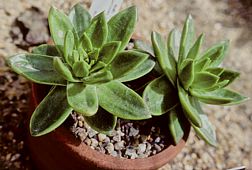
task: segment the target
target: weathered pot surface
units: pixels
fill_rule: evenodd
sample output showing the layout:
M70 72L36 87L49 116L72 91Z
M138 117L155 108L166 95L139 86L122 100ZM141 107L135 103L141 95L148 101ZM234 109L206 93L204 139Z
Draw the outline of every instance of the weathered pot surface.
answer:
M88 169L92 170L96 169L133 170L138 170L157 169L171 160L181 151L184 146L189 135L190 130L190 126L188 124L185 134L183 138L176 146L170 145L163 151L153 156L146 158L136 159L132 159L118 158L107 155L94 150L79 140L75 138L73 134L65 127L61 126L54 131L46 135L39 137L33 137L28 133L28 144L31 154L31 158L34 162L37 169L46 170L65 170ZM48 91L48 86L34 84L32 85L31 110L30 115L38 104L44 97Z

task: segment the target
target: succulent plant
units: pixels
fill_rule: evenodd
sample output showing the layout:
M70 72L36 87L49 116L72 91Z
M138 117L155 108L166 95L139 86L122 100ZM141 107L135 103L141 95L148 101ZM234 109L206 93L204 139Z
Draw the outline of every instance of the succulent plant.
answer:
M160 34L156 32L152 32L152 48L140 42L135 44L136 47L150 54L154 51L153 55L157 58L158 64L156 70L160 72L160 77L156 78L147 85L143 93L143 97L153 116L158 116L167 113L169 118L168 124L175 143L178 143L183 136L184 132L184 128L183 115L184 115L196 132L198 136L211 145L216 145L216 138L214 129L207 117L202 111L200 103L219 105L229 105L241 103L248 98L226 88L225 87L234 81L239 75L239 73L231 70L218 67L223 60L228 46L228 41L221 42L208 49L202 53L200 51L204 36L202 33L195 42L193 42L194 34L194 28L191 15L189 15L186 20L181 35L178 30L174 29L170 32L166 44Z
M104 11L92 18L88 12L80 4L76 4L67 15L53 7L50 10L48 17L50 32L55 45L41 45L33 49L32 53L15 55L9 58L9 66L16 72L22 75L33 82L53 86L48 94L38 106L33 113L30 122L30 128L32 136L39 136L50 132L62 124L73 110L83 115L87 123L96 130L106 133L113 129L115 125L117 117L134 120L149 119L151 115L141 96L122 83L136 79L150 72L156 63L150 59L147 54L133 50L125 50L133 33L137 17L136 7L133 6L119 12L108 21L106 21Z

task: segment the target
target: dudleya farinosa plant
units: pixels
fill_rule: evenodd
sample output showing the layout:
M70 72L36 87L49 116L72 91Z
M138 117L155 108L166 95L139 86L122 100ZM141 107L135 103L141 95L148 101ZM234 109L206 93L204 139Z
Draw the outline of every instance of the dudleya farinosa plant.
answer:
M153 32L151 37L153 50L158 62L158 70L161 76L155 79L147 85L143 93L143 97L153 115L158 116L168 113L169 121L169 128L175 143L178 143L184 134L184 121L182 121L183 114L185 116L195 130L197 135L211 145L216 145L216 138L214 129L206 116L202 111L200 103L219 105L228 105L237 104L247 99L247 98L233 91L226 89L225 87L234 81L240 74L231 70L218 67L223 60L226 52L227 51L228 41L221 42L208 49L204 52L200 54L200 49L204 36L202 33L197 40L193 43L194 35L194 28L191 16L187 16L182 33L175 29L171 31L168 37L167 43L166 44L159 33ZM135 46L149 53L154 53L140 42Z
M150 72L154 66L155 62L149 59L147 54L131 50L125 50L134 30L137 17L137 12L134 6L121 11L114 16L107 22L103 11L91 19L90 14L79 3L73 7L68 15L66 15L53 7L50 10L48 18L51 35L55 45L42 45L33 49L31 53L12 56L9 60L10 67L16 72L36 83L52 85L50 92L37 107L33 113L30 122L30 128L32 136L39 136L50 132L63 123L73 110L83 115L87 123L96 130L105 133L109 132L115 127L116 123L117 117L134 120L149 119L151 115L146 105L141 97L135 92L122 83L136 79Z

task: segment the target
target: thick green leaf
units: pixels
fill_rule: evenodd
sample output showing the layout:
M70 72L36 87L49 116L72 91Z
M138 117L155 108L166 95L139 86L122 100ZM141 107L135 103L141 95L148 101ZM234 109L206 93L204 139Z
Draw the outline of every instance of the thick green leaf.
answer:
M94 48L98 48L102 47L102 45L106 42L108 33L108 28L104 11L96 16L91 20L91 24L89 26L86 31L87 35L90 39Z
M95 114L97 112L98 108L98 99L96 90L96 86L90 85L86 85L82 83L68 83L67 86L67 99L70 106L76 111L80 113L85 116L91 116Z
M125 51L117 54L117 55L108 67L113 75L114 80L115 79L118 79L123 77L129 72L141 65L148 57L148 55L144 53L133 51Z
M240 73L230 70L225 69L219 77L220 77L220 81L229 80L229 83L224 86L226 86L233 82L235 79L239 77Z
M72 112L72 108L69 105L67 101L66 91L66 87L59 86L55 86L36 108L32 115L30 122L30 127L31 135L34 136L40 136L48 133L52 131L61 125L66 119L70 114Z
M205 114L201 114L199 115L202 122L202 127L197 127L193 124L191 124L195 131L197 135L207 143L210 145L215 146L217 145L216 139L215 128L214 130L213 126Z
M126 86L121 83L117 81L112 81L108 83L107 83L97 86L98 90L99 105L110 113L121 118L133 120L139 120L151 118L151 115L149 111L142 98L135 92Z
M186 116L195 126L200 127L202 126L202 123L199 116L199 110L197 110L197 109L194 105L193 100L196 100L191 96L189 96L187 92L179 85L179 83L177 83L178 85L178 90L180 102L184 111L184 113Z
M53 61L53 65L56 71L63 77L67 80L71 82L78 82L78 80L74 79L74 78L71 72L69 67L64 63L63 63L59 57L54 57Z
M178 59L179 51L180 44L181 34L179 30L175 29L174 29L169 33L168 38L167 46L168 50L168 54L172 56L176 59Z
M98 111L95 115L91 116L85 116L84 118L85 120L88 124L91 127L95 130L101 133L110 134L111 134L111 131L115 128L117 121L117 117L109 113L105 110L100 107L99 107Z
M93 48L92 43L90 39L87 34L87 33L84 32L83 36L81 38L80 43L81 41L80 46L87 52L93 51L92 50Z
M188 15L188 16L184 24L184 25L181 37L179 53L179 55L178 60L179 66L186 57L193 44L192 41L193 43L194 33L194 28L193 21L191 15Z
M84 34L83 33L88 27L91 21L91 16L87 10L83 8L81 4L80 3L76 3L78 4L74 5L70 11L69 16L69 18L75 29L78 34L79 38L80 37Z
M134 49L137 49L143 51L141 52L145 52L153 56L154 56L154 52L152 46L146 42L141 40L136 39L135 41L134 39Z
M73 64L73 69L72 67L75 76L78 77L84 77L88 76L90 67L85 61L78 61Z
M194 70L196 72L200 72L204 70L210 65L211 61L209 58L206 58L206 59L198 61L199 62L196 62Z
M212 91L222 88L226 87L229 82L229 80L224 80L220 81L220 79L215 85L210 88L207 88L206 91Z
M182 62L181 67L180 69L179 67L179 77L180 81L185 89L188 90L188 89L192 84L194 80L194 61L191 59L186 59Z
M207 72L199 72L201 73L196 73L194 77L194 80L191 86L194 89L206 89L210 88L216 84L218 82L219 78L219 77L211 73Z
M158 116L163 114L167 112L176 106L178 102L176 90L174 87L167 78L166 76L162 76L160 77L155 79L150 83L148 84L143 93L143 98L149 109L152 115L156 115Z
M167 47L164 41L159 33L153 32L152 31L152 36L151 36L153 48L154 48L154 52L163 71L168 78L175 87L176 81L176 62L174 57L168 54Z
M112 80L113 78L113 76L111 72L105 69L104 69L102 70L101 70L97 72L91 74L87 77L84 77L83 80L86 84L99 84L108 82Z
M120 51L124 50L128 43L134 31L136 22L137 20L137 10L135 6L131 6L133 7L130 7L121 11L115 15L109 20L108 24L108 28L109 32L108 33L108 37L107 42L114 41L121 41L121 45L119 49L119 51Z
M173 139L176 145L177 144L178 144L181 139L183 138L184 134L184 130L183 125L184 123L180 117L180 116L182 113L183 115L182 110L181 110L177 108L178 109L172 109L169 114L169 129L173 138Z
M8 58L8 63L11 68L17 73L22 75L28 79L32 81L40 84L57 85L66 85L66 80L54 69L53 62L54 57L36 54L19 54Z
M216 67L222 62L224 58L228 47L229 41L222 41L224 42L219 42L221 43L216 44L205 52L203 54L201 58L202 59L209 58L211 61L211 65L212 67Z
M74 40L74 33L73 35L72 31L67 31L66 36L65 34L64 49L64 57L66 62L70 65L72 65L74 63L72 58L75 43Z
M104 45L103 46L99 54L99 61L103 62L103 63L107 64L111 63L111 62L114 58L118 52L119 50L119 48L121 44L121 42L117 41L114 41L107 43Z
M74 31L73 25L71 23L68 17L62 12L58 10L54 7L51 7L49 13L48 18L49 26L52 38L54 42L54 43L59 51L63 54L63 50L65 35L67 31Z
M238 104L248 99L245 97L233 91L226 89L216 89L218 90L208 92L197 90L191 90L191 94L196 97L201 101L208 104L223 105L223 104L228 105Z
M217 76L219 76L224 72L224 68L214 67L206 69L206 71Z
M121 82L125 82L134 80L143 76L150 72L154 67L155 65L155 61L151 60L152 59L148 59L146 60L137 67L132 70L124 75L124 76L118 79L117 80Z
M193 59L197 59L199 55L199 51L202 44L204 38L204 34L201 34L198 38L197 40L192 47L189 52L187 58Z
M60 57L61 55L57 50L56 46L55 45L51 45L43 44L39 46L33 48L32 51L33 54L37 54L51 56L56 56Z

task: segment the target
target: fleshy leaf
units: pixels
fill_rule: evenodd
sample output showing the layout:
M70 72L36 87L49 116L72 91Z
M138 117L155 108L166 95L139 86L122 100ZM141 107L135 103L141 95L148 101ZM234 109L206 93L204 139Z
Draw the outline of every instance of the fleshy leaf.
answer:
M168 38L167 46L169 55L173 56L176 59L178 59L179 51L180 44L181 34L179 30L175 29L174 29L169 33Z
M151 60L152 59L148 59L146 60L137 67L132 70L124 75L124 76L118 79L117 80L121 82L125 82L134 80L143 76L150 72L154 67L155 65L155 61Z
M184 134L184 130L183 126L184 122L183 123L180 117L181 114L183 114L181 110L177 108L178 109L172 109L169 114L169 129L173 138L173 139L176 145L177 144L178 144L181 139L183 138Z
M33 113L30 122L30 127L31 135L34 136L40 136L48 133L52 131L61 125L66 119L70 114L72 112L72 108L69 105L67 101L66 91L66 87L59 86L55 86L36 108L36 109Z
M152 115L158 116L163 114L167 112L176 106L178 102L176 91L176 90L174 87L167 78L167 77L163 75L163 76L160 77L155 79L150 83L148 84L143 93L143 98L149 109Z
M217 145L216 138L215 130L212 125L210 121L208 119L206 115L202 114L199 115L202 122L202 127L199 128L192 124L192 126L194 129L197 135L207 143L210 145L215 146Z
M65 64L63 63L59 57L54 57L53 61L53 65L56 71L63 77L67 80L73 82L78 82L78 80L75 80L71 72L69 67Z
M87 35L90 39L94 48L100 48L106 41L108 33L108 28L104 11L96 16L91 20L91 24L89 26L86 31Z
M193 97L189 96L187 92L181 87L180 86L178 82L178 90L180 102L184 111L184 113L186 116L195 126L200 127L202 126L202 123L199 116L199 112L195 107L193 103L193 100L195 100Z
M117 53L118 53L121 42L117 41L114 41L107 43L104 45L103 46L99 54L99 61L104 62L102 63L108 64L113 60Z
M204 53L201 58L202 59L209 58L211 61L211 67L216 67L222 62L224 58L228 47L229 41L222 41L224 42L219 42L221 43L216 44L205 52Z
M190 49L191 48L194 36L194 27L191 15L188 15L188 16L184 24L184 25L181 37L179 53L178 62L179 66L186 57L187 56Z
M199 55L199 51L202 44L204 38L204 34L201 34L190 50L188 54L187 58L193 59L197 59Z
M117 81L111 81L111 82L103 84L97 86L98 90L98 94L99 104L102 108L106 110L110 113L121 118L126 119L135 120L139 120L151 118L151 115L149 111L142 98L135 92L126 86L121 83Z
M96 90L96 86L90 85L86 85L82 83L68 83L67 86L67 99L70 106L76 111L80 113L85 116L91 116L95 114L97 112L98 108L98 99Z
M152 46L149 44L141 40L137 40L139 39L135 40L134 41L134 48L143 51L141 52L145 52L153 56L154 56L154 52Z
M83 8L81 4L79 3L75 4L77 5L72 6L74 7L70 10L69 17L69 18L75 29L78 34L79 38L80 37L82 36L84 31L88 28L89 24L90 24L91 16L87 10Z
M214 67L206 69L206 71L217 76L220 76L224 71L224 69L219 67Z
M153 32L152 31L152 36L151 36L154 52L163 71L168 78L175 87L176 81L176 62L174 57L168 54L167 47L164 41L159 33Z
M131 6L133 7L130 7L121 11L115 15L109 20L108 24L108 28L109 32L108 33L108 37L107 42L114 41L121 41L121 45L119 49L119 51L120 51L124 50L128 43L134 31L135 26L137 19L137 10L135 6Z
M205 69L210 65L211 61L209 58L206 58L206 59L198 61L199 62L196 62L194 70L196 72L200 72L204 70Z
M73 25L71 23L68 17L62 12L58 10L54 7L51 7L49 13L48 18L49 26L52 38L54 42L54 43L59 51L63 54L63 50L65 35L68 30L74 31Z
M55 85L66 85L66 80L54 69L53 62L54 57L36 54L19 54L8 58L8 63L11 68L17 73L23 76L32 81L40 84Z
M233 91L226 89L216 89L218 90L208 92L197 90L193 90L192 89L191 94L196 97L201 101L208 104L223 105L223 104L228 105L238 104L248 99L245 97Z
M72 67L75 76L78 77L84 77L88 76L89 72L89 70L90 66L84 61L78 61L73 64L73 69Z
M181 70L179 67L180 71L179 72L179 77L180 81L185 89L188 90L188 89L192 84L194 80L194 61L191 59L186 59L182 62L181 66Z
M111 72L105 69L104 69L102 70L101 70L97 72L91 74L87 77L83 78L83 81L87 84L99 84L108 82L112 80L113 78L113 76Z
M74 33L73 35L72 31L67 31L66 36L65 34L64 49L64 57L66 62L70 65L74 64L73 63L73 60L71 59L73 52L75 43L74 40Z
M92 116L85 116L84 118L85 120L88 124L91 127L95 130L101 133L110 134L111 134L111 131L115 128L117 120L117 117L109 113L105 110L100 107L99 108L96 114Z
M227 80L229 80L229 83L224 86L226 86L233 82L235 79L239 77L240 73L230 70L225 69L224 71L220 76L220 81Z
M81 41L80 46L87 52L93 51L92 50L93 48L92 43L90 39L87 34L87 33L84 32L83 36L81 38L80 43Z
M117 55L108 67L113 75L113 78L116 79L123 77L129 72L143 63L148 57L148 55L144 53L133 51L125 51L117 54Z
M51 56L56 56L60 57L61 55L57 50L56 46L55 45L51 45L43 44L39 46L33 48L32 51L33 54L37 54Z
M191 86L194 89L205 89L210 88L216 84L218 82L219 78L219 77L211 73L207 72L199 72L201 73L196 73L194 77L194 80Z

